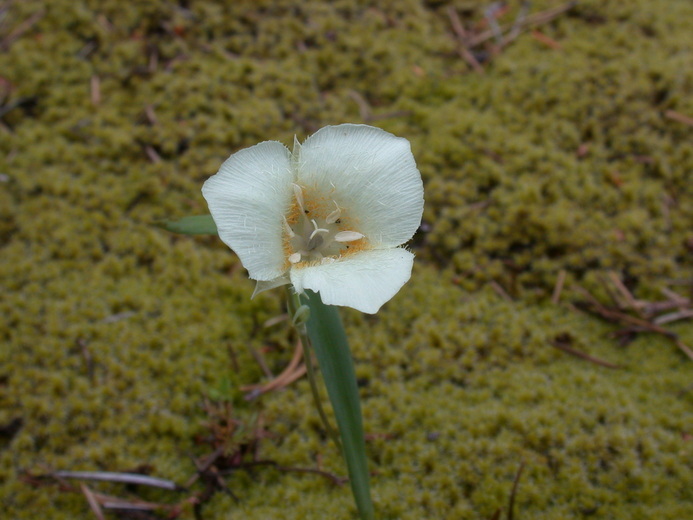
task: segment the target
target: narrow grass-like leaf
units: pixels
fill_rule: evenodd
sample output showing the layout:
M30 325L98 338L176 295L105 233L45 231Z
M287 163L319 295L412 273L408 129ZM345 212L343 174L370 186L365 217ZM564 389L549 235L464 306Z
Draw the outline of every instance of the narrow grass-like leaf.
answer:
M155 223L160 227L169 231L176 233L191 235L200 235L207 234L214 235L218 234L216 225L211 215L198 215L196 216L187 216L175 221L162 221Z
M310 316L307 324L308 334L319 364L336 418L353 494L362 520L372 520L375 515L370 494L369 477L359 396L351 353L338 311L337 307L325 305L317 293L306 291L307 301L310 308Z

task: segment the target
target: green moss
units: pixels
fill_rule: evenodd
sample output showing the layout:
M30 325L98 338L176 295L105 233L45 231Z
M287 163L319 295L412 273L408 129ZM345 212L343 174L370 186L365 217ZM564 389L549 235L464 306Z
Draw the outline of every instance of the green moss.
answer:
M303 138L325 124L362 121L358 96L368 103L372 123L410 139L426 185L425 229L411 245L418 258L411 282L375 317L344 312L361 387L376 506L382 519L487 518L506 504L518 466L526 464L517 498L517 516L536 518L681 519L693 515L690 432L690 366L668 339L644 335L623 349L609 336L613 327L548 299L562 270L565 274L564 303L579 283L604 300L603 273L617 271L641 298L657 297L672 280L690 284L693 207L691 128L666 116L668 110L693 116L690 2L638 0L610 3L588 0L539 29L562 46L555 50L524 33L475 75L458 56L445 2L340 0L336 2L244 1L139 2L124 10L120 1L10 2L0 21L0 41L41 8L44 14L0 55L0 107L18 106L2 114L0 129L0 340L0 427L22 419L17 434L0 437L0 499L11 518L90 518L84 497L26 483L21 473L56 469L125 471L148 464L155 475L183 482L195 471L188 454L205 455L203 398L230 380L237 414L247 422L259 411L271 436L262 441L259 456L287 466L316 467L344 475L340 456L324 437L305 381L247 403L236 388L264 378L248 347L261 352L276 374L289 362L294 339L282 324L266 329L261 324L284 311L279 290L250 300L253 287L234 255L214 237L174 237L150 225L158 219L206 212L199 186L231 152L262 140ZM220 492L204 507L205 518L355 518L348 488L331 486L323 477L264 468L228 476L239 503ZM613 371L567 355L549 344L558 336L570 335L576 348L623 366ZM469 2L455 6L469 29L483 18L481 8ZM693 344L691 321L671 326L689 346ZM158 491L144 497L174 503L180 496ZM487 282L496 281L514 300L502 299ZM534 11L554 6L555 2L532 2ZM98 487L122 495L122 486ZM189 504L181 517L194 518Z

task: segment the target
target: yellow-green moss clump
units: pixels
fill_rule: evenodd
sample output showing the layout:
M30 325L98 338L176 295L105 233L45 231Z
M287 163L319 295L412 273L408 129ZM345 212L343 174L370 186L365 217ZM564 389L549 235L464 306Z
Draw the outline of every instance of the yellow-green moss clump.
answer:
M506 504L520 462L526 463L515 501L521 518L680 519L693 517L691 362L665 338L643 335L623 349L609 335L613 327L549 299L560 272L565 272L564 303L574 297L577 283L600 295L603 272L616 271L639 298L653 298L663 286L690 296L693 273L693 150L685 117L693 117L692 3L688 0L585 1L539 29L560 46L525 32L476 73L458 56L448 14L455 7L468 29L483 30L482 3L442 1L171 1L61 0L26 2L9 0L0 7L0 481L0 502L6 518L93 518L83 495L32 485L24 477L57 469L126 471L147 466L153 474L183 483L195 471L189 455L205 455L202 399L230 379L238 416L248 422L260 411L269 436L260 444L260 456L285 466L316 467L345 474L338 454L322 434L305 381L249 404L236 388L264 377L248 348L262 352L275 374L290 360L293 337L284 326L261 327L283 311L279 292L249 300L253 288L235 257L214 237L175 237L151 226L156 219L206 213L200 185L231 152L262 140L304 137L325 124L366 121L410 139L426 184L425 227L411 244L418 257L412 280L375 318L345 312L363 398L374 498L381 519L487 519ZM354 519L350 492L316 475L280 472L268 467L227 477L239 502L219 492L203 508L205 519ZM623 366L612 371L551 348L552 339L571 336L573 347ZM151 491L143 497L173 503L187 495ZM691 321L673 327L685 343L693 344ZM535 12L558 4L547 0L531 4ZM92 487L127 496L123 486ZM503 299L488 283L502 288L513 300ZM502 21L513 22L518 1ZM181 518L194 517L189 504Z

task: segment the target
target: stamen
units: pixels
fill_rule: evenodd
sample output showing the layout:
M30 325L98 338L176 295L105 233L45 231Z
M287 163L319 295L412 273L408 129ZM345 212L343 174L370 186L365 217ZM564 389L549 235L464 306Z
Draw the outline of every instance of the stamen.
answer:
M283 222L285 230L289 238L293 238L296 236L295 233L291 227L288 223L285 217L283 217Z
M292 215L292 223L283 216L283 224L287 245L290 249L286 258L291 265L307 262L325 264L337 261L345 254L349 253L350 245L344 244L365 239L365 235L356 231L341 231L340 228L344 219L342 209L334 199L331 200L335 209L325 216L321 207L314 207L315 211L306 210L303 187L297 183L292 183L293 194L300 209L299 216Z
M341 214L341 207L340 209L335 200L334 202L337 208L337 209L330 213L325 219L327 224L332 224L336 222L339 218Z
M342 231L335 234L334 240L338 242L349 242L358 240L366 236L362 234L354 231Z
M299 185L295 184L293 184L294 195L301 210L301 212L305 212L304 205L304 201L302 189Z

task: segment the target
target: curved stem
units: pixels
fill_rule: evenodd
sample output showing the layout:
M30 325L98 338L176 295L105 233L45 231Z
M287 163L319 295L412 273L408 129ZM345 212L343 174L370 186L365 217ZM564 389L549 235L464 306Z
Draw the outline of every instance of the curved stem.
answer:
M306 368L306 372L310 385L314 401L319 415L328 435L341 452L342 446L338 434L329 421L322 405L318 389L316 372L313 365L312 358L312 349L305 322L302 319L302 315L299 311L301 304L299 296L287 285L288 308L291 319L299 335L303 348L304 360Z

